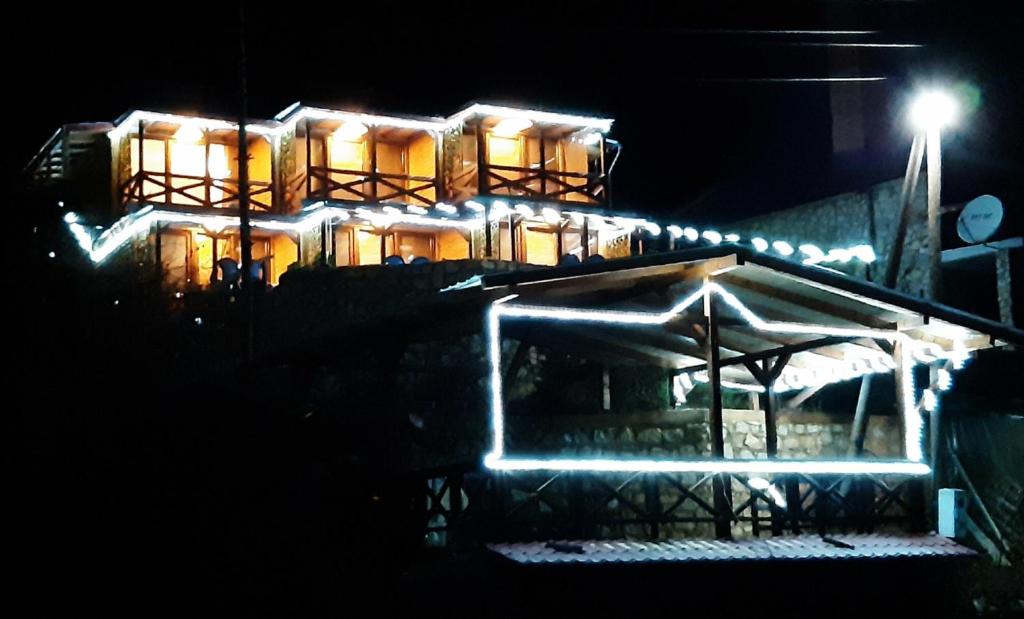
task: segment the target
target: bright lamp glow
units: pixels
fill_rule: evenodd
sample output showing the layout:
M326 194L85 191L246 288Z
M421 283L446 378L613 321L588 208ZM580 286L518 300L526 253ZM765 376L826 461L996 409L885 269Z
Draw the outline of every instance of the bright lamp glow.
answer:
M493 127L492 132L496 135L502 137L513 137L532 126L533 122L527 118L519 117L503 118Z
M542 215L545 221L550 224L554 225L559 223L561 219L560 213L556 210L550 207L543 207L542 210Z
M184 144L197 144L203 141L203 131L195 122L184 122L174 134L174 139L178 142Z
M911 121L919 130L940 129L950 125L956 120L958 106L954 98L947 93L936 90L918 94L911 107L910 114Z
M341 141L345 141L349 142L358 140L367 133L368 129L366 125L361 122L355 120L344 122L332 135L333 138Z

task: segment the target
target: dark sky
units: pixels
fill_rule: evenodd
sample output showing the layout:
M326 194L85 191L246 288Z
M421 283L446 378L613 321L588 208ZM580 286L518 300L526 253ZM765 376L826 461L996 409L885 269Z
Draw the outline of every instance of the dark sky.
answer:
M423 3L412 11L396 3L333 4L326 8L278 3L248 10L250 107L252 115L268 117L295 101L396 113L447 115L472 100L612 115L617 120L612 132L626 147L613 177L617 209L675 212L694 218L733 219L901 175L911 139L901 112L916 85L938 82L954 85L979 103L946 138L946 201L962 200L983 192L998 193L1008 203L1021 195L1019 173L1024 167L1020 127L1024 117L1020 39L1024 21L1007 10L953 2L652 3L638 0L606 8L596 3L506 3L483 9L476 3ZM237 10L202 4L177 3L102 9L41 6L10 25L5 64L16 114L14 160L21 166L62 122L112 119L132 107L231 115L237 108ZM760 81L765 78L879 76L887 79L860 85L864 149L833 154L829 83ZM921 47L842 47L835 44L917 44ZM863 34L834 34L825 31L870 31Z

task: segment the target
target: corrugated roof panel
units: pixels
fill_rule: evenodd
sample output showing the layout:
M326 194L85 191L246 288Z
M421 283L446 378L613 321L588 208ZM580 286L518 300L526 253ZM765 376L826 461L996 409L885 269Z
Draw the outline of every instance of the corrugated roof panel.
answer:
M576 541L491 544L489 549L519 564L582 564L735 561L806 560L971 557L977 555L974 551L949 539L935 535L901 536L858 534L836 536L830 539L839 543L832 543L818 536L800 536L730 541L693 539L650 542L624 541Z

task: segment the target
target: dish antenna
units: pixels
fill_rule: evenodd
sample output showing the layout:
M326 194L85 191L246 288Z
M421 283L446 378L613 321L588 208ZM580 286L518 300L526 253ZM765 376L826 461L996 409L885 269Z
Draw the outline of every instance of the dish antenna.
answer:
M960 213L957 223L957 233L964 242L971 244L984 243L994 235L1002 222L1003 216L1003 206L1000 200L994 196L985 194L968 202Z

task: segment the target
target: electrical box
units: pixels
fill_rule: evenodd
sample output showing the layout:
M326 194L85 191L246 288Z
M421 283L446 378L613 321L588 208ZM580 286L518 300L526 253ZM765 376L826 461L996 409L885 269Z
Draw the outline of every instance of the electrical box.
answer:
M938 492L938 534L950 538L964 537L964 512L966 508L966 497L963 490L950 488L941 488Z

